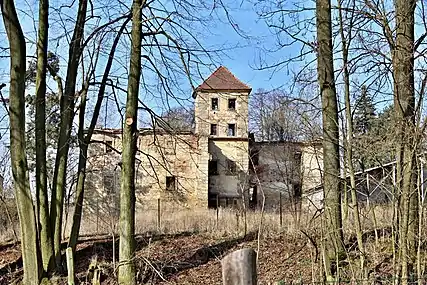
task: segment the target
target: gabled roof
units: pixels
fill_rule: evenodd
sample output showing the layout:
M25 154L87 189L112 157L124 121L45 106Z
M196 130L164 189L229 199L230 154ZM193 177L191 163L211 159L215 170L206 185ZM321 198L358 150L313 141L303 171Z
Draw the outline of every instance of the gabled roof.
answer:
M204 90L209 91L229 91L233 90L238 91L245 91L250 92L252 89L247 85L234 76L226 67L220 66L217 70L212 73L204 82L195 89L193 96L194 97L196 96L196 92Z

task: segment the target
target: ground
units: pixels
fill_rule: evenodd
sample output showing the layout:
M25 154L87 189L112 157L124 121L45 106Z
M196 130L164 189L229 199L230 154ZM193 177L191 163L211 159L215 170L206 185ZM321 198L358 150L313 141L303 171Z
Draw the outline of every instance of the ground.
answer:
M212 237L206 234L184 233L174 235L164 235L138 236L137 262L139 283L152 284L221 284L221 258L228 253L237 249L249 247L257 249L257 237L255 233L249 234L245 237L227 238ZM308 239L300 236L277 235L273 237L266 237L260 242L259 271L259 284L274 284L279 281L294 280L312 281L312 262L313 248L310 244ZM102 284L115 284L113 257L113 247L112 238L102 237L88 238L78 246L77 260L76 265L77 278L83 285L91 274L88 270L90 264L96 264L103 271L102 278ZM21 277L20 262L20 253L18 245L7 245L0 248L0 284L8 284ZM119 244L115 243L116 250Z
M228 253L241 248L248 248L258 249L258 234L250 233L243 237L215 237L206 233L202 234L187 232L170 235L137 235L137 250L136 257L138 272L138 284L222 284L221 275L221 259ZM319 273L318 263L315 262L319 257L314 245L304 233L287 234L283 233L263 237L259 243L259 255L258 274L259 284L307 284L319 279ZM80 284L90 284L94 268L98 268L102 271L101 284L116 284L115 268L117 268L118 244L117 240L113 245L112 238L107 236L85 237L79 245L76 260L76 276ZM0 284L10 284L22 277L21 263L19 245L9 244L0 247ZM386 269L381 262L377 264L372 263L370 267L375 268L376 274ZM66 284L66 278L58 277L58 284ZM113 257L113 246L117 251ZM380 260L384 257L376 257L375 260Z

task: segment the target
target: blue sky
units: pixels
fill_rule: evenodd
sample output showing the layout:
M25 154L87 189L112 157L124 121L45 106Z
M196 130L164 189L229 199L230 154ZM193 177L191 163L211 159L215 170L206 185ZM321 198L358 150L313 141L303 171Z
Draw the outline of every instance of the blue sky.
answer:
M212 18L216 18L212 23L208 23L206 30L194 30L194 34L201 34L200 41L205 47L217 47L223 45L234 48L225 50L220 58L216 58L217 67L221 65L226 66L237 77L256 91L261 88L268 90L287 85L291 79L288 72L283 70L273 73L273 70L257 70L261 62L267 57L267 63L273 63L292 54L292 48L289 47L273 54L265 53L264 49L275 49L277 42L276 36L272 34L264 20L260 19L255 10L259 8L251 1L244 1L222 0L227 7L228 16L233 20L228 20L224 11L221 7L213 7L210 12L209 7L204 11L200 11L201 14L213 14ZM34 55L34 41L36 37L37 24L33 22L33 17L37 19L38 0L17 1L18 14L27 39L27 52L28 56ZM55 41L50 41L49 49L59 54L61 61L61 75L65 80L66 64L68 45L64 38L60 46L55 46ZM58 21L59 17L51 8L50 27L49 36L51 40L63 32ZM71 28L77 2L72 9L62 9L62 19L68 20ZM8 60L3 58L0 62L1 75L7 78ZM191 98L192 89L188 82L182 81L182 87L187 97ZM127 66L128 51L124 50L116 56ZM150 105L155 106L158 100L154 97L148 98L143 93L141 89L141 96ZM204 69L202 73L204 77L209 76L214 67L211 71ZM217 5L220 1L206 1L207 5ZM58 6L60 1L51 1L51 5ZM55 84L51 78L48 83L55 89ZM194 83L196 87L203 80L199 78ZM123 93L120 99L122 105L125 101ZM171 3L171 0L165 0L160 3ZM120 83L126 88L126 84L124 80ZM7 98L7 89L3 89L4 93ZM0 23L0 30L3 31L2 23ZM99 74L103 73L101 66ZM0 37L5 38L4 32ZM80 88L80 82L76 87ZM32 92L30 87L28 92ZM113 117L117 118L117 114Z
M267 62L272 63L283 57L293 52L290 47L274 54L265 54L264 48L270 49L276 47L277 42L275 36L271 32L264 20L260 19L255 10L254 4L247 1L238 1L233 5L230 0L229 14L232 19L232 23L226 21L224 13L219 17L224 18L216 24L218 29L213 33L205 37L204 41L207 46L222 43L233 45L239 45L240 47L227 51L225 56L221 57L221 64L225 66L236 76L241 80L252 87L254 91L260 88L269 89L277 88L285 84L289 78L285 71L277 72L274 73L273 70L259 70L260 65L260 61L267 57Z

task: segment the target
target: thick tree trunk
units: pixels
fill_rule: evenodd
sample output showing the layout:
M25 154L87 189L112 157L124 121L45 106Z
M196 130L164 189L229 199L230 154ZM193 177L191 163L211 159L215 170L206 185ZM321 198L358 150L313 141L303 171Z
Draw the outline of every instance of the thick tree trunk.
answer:
M84 194L84 187L86 170L88 146L90 142L99 116L102 103L105 93L105 88L106 88L109 75L113 62L115 52L121 36L130 18L126 19L121 28L116 36L110 51L108 60L104 72L97 98L97 102L96 102L93 115L86 136L84 136L85 113L86 109L86 98L82 99L79 116L79 128L78 135L80 146L78 169L78 176L77 180L75 204L74 208L73 221L68 247L72 248L74 253L78 238L80 229Z
M135 269L134 262L135 242L134 238L135 224L135 158L137 146L138 133L137 128L137 116L139 87L141 72L141 65L142 15L142 9L144 0L134 0L132 7L132 22L130 63L127 95L125 124L123 130L123 141L122 164L120 202L120 231L119 258L120 264L118 278L119 284L135 284Z
M322 102L323 132L323 147L324 169L323 177L325 209L327 228L326 230L327 234L329 257L332 261L344 255L341 209L340 175L339 152L339 139L338 112L333 63L332 41L331 20L331 9L330 0L316 0L316 7L317 36L318 48L318 53L317 57L318 65L318 80ZM327 268L326 273L328 279L334 278L334 274L331 270Z
M25 131L25 85L26 63L26 46L25 39L16 12L13 1L11 0L0 0L2 15L9 42L10 50L10 83L9 94L10 132L10 140L11 164L15 191L15 195L17 204L21 231L21 248L24 273L23 284L38 284L40 276L40 270L38 258L37 233L34 208L30 189L26 154Z
M42 259L43 269L46 274L55 267L54 263L53 252L52 234L50 228L49 209L47 179L46 156L46 127L45 129L46 117L45 105L46 89L47 57L48 37L48 18L49 4L48 0L40 0L39 5L39 23L37 47L37 66L36 89L35 132L36 130L36 189L37 209L39 228L40 246Z
M414 79L414 16L416 0L395 0L396 22L396 38L392 53L393 59L394 91L394 103L397 122L397 185L399 197L399 213L398 260L400 267L397 273L402 279L402 283L406 284L412 272L413 265L416 255L417 208L418 208L417 202L415 177L416 173L415 160L416 141L415 136L415 102Z
M51 224L53 233L54 253L57 266L61 266L61 251L60 246L61 242L62 224L64 198L65 190L69 145L69 141L71 134L74 115L75 99L75 89L78 66L82 51L81 44L86 17L87 7L87 0L80 0L79 3L78 13L73 35L70 46L64 96L61 97L60 107L61 109L61 117L60 130L55 165L53 181L51 207Z

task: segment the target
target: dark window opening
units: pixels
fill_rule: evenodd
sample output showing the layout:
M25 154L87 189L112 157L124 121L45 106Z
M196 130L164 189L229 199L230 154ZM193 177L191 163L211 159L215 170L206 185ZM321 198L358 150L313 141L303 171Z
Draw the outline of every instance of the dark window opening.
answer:
M211 106L212 110L218 110L219 108L219 102L218 98L212 98L211 101Z
M174 191L176 188L176 180L175 176L166 176L166 190L170 191Z
M236 167L236 162L231 160L227 160L227 175L235 175L236 173L237 165Z
M235 136L236 134L236 125L234 124L228 124L228 136Z
M251 209L255 210L257 207L257 198L258 200L257 195L257 187L255 184L251 189L250 187L249 196L249 205L250 209Z
M112 149L113 143L113 141L109 140L107 141L105 141L106 146L105 147L105 152L107 153L112 152L113 148Z
M208 208L211 208L216 209L217 207L218 200L218 196L217 194L209 193L208 196Z
M217 124L211 124L210 136L211 135L217 135Z
M234 99L228 99L228 109L231 110L235 110L236 108L236 99L232 98Z
M301 185L299 184L294 184L293 187L293 193L294 199L298 200L301 199L302 193L301 189Z
M218 172L218 161L214 160L210 160L212 161L209 161L208 170L209 175L216 175L220 174Z
M108 196L114 194L114 176L112 175L104 175L103 178L103 182L104 190L105 192Z

